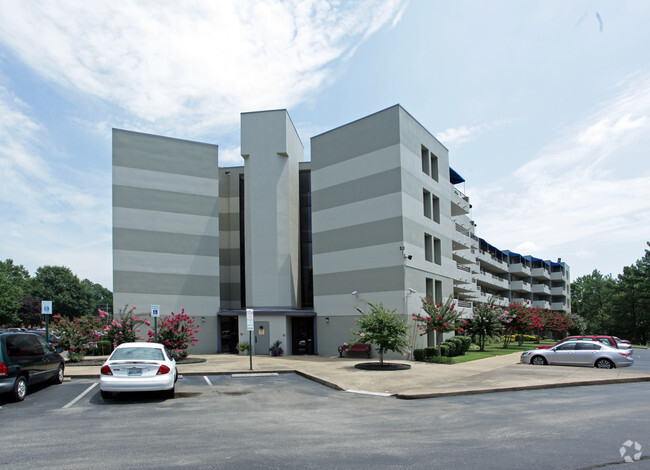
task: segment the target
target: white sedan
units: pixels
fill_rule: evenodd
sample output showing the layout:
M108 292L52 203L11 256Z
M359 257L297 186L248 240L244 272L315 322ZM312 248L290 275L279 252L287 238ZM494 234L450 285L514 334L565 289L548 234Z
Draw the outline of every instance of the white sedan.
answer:
M117 347L102 366L100 372L100 389L102 398L111 398L114 392L165 391L167 398L173 398L175 393L175 383L178 377L175 361L163 345L156 343L137 342L139 343L123 343Z

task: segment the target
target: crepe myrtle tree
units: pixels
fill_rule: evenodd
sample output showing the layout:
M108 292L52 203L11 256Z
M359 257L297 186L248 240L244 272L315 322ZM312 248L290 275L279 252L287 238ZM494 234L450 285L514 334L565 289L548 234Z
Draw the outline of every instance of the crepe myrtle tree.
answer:
M438 350L438 356L441 356L441 346L444 333L463 330L463 327L467 326L466 322L460 320L461 313L455 309L455 305L452 295L442 304L435 304L430 298L422 297L422 309L425 313L416 313L412 315L413 319L417 325L417 328L421 331L420 336L433 332L436 334L436 343Z
M380 365L384 365L384 354L389 351L396 352L400 354L405 352L408 347L408 327L403 316L395 313L396 309L390 310L381 303L377 304L366 302L370 308L370 312L366 313L357 307L354 308L362 315L356 319L357 330L350 330L356 338L350 342L354 344L370 343L376 345L380 360Z

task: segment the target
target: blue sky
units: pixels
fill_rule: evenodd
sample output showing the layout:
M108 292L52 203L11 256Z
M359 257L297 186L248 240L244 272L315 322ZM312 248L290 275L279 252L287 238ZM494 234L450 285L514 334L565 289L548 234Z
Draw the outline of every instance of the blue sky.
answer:
M570 265L573 279L597 269L615 275L642 256L650 235L650 28L650 3L637 1L360 1L108 1L2 0L0 8L0 259L10 258L34 272L40 265L68 265L79 276L112 288L111 241L111 128L115 127L219 144L222 165L239 165L239 114L244 111L287 108L307 149L311 137L399 102L449 149L451 165L467 180L463 189L472 201L477 234L498 247L551 260L560 257Z

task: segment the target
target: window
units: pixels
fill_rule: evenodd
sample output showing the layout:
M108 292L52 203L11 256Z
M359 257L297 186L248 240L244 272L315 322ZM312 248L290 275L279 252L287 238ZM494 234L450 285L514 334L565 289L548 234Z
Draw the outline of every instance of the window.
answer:
M426 278L426 298L429 299L434 300L434 283L433 279L430 278Z
M422 161L422 170L425 174L429 175L430 174L429 165L430 165L429 152L424 146L422 146L421 151L422 157L421 155Z
M431 194L428 190L423 190L423 198L424 216L430 219L432 218L432 203Z
M440 223L440 201L437 197L432 195L432 217L435 222Z
M433 239L431 235L425 233L424 237L424 241L425 259L428 261L432 262L433 260Z
M434 238L433 243L433 261L437 264L441 265L441 240L436 238Z
M438 158L432 152L431 154L430 163L431 161L430 170L430 174L432 178L436 181L438 181Z
M437 280L435 282L435 296L434 300L436 304L441 304L443 300L442 297L442 282Z

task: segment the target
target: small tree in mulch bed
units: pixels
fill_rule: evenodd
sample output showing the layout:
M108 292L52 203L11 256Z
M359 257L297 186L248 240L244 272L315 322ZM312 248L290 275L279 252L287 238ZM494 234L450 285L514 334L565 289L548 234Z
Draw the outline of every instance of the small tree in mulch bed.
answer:
M350 343L355 344L370 343L376 345L380 360L379 365L384 367L384 353L391 351L399 353L405 352L408 346L408 342L407 338L408 328L402 315L396 314L395 311L384 307L382 303L376 304L367 302L371 312L367 314L357 307L356 310L362 314L356 320L357 330L350 330L357 337Z

